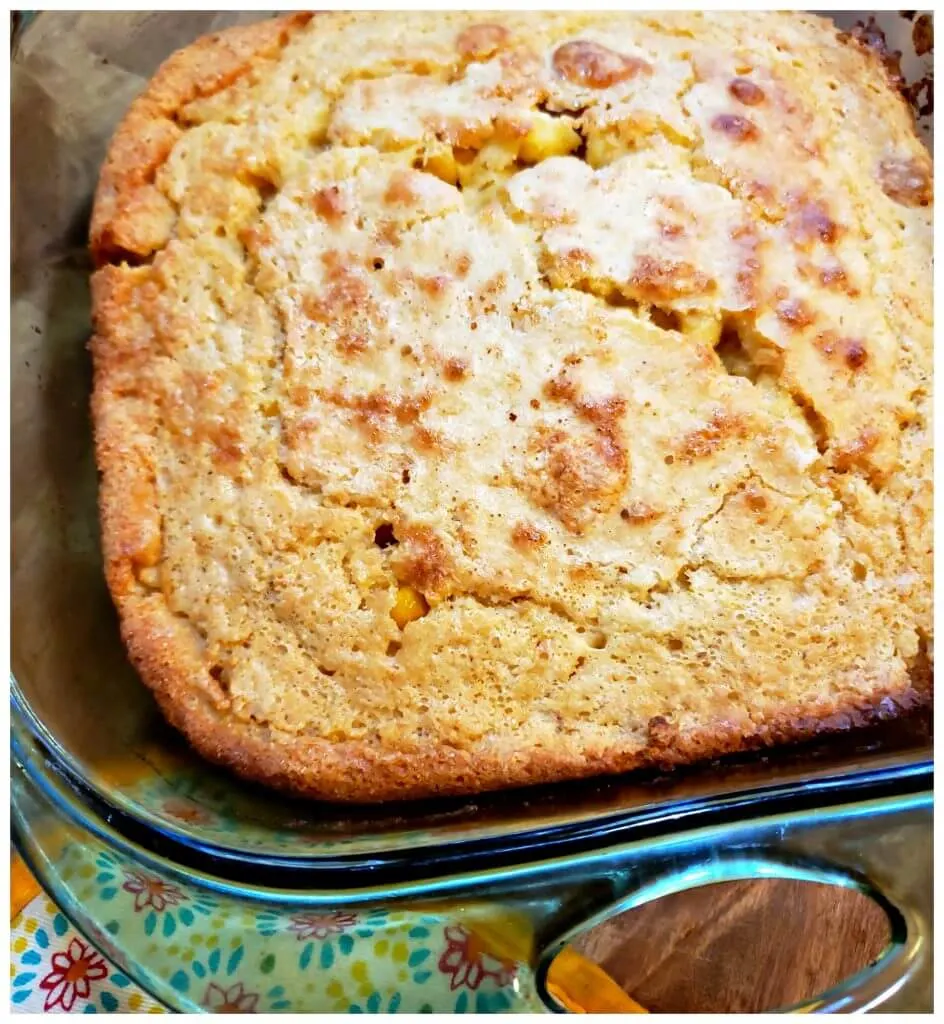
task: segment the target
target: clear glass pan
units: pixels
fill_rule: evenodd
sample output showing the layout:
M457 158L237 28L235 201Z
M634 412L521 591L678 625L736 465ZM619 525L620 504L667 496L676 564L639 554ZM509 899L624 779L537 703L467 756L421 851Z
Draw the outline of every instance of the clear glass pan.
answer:
M264 897L277 905L302 900L404 898L442 891L444 879L461 878L454 891L509 902L512 891L526 892L536 864L584 865L584 873L556 875L572 883L579 912L559 898L543 920L531 964L537 969L584 917L627 905L627 891L641 891L643 875L602 897L593 887L602 879L644 862L652 899L660 876L699 885L692 865L721 862L719 853L741 843L768 850L795 825L809 835L820 824L855 818L857 842L866 843L862 815L835 811L883 801L881 814L916 813L913 797L931 789L930 722L889 723L886 728L834 737L817 744L749 756L660 776L632 776L504 793L471 799L361 809L278 799L205 765L166 727L126 659L102 574L88 405L90 383L87 224L90 199L108 138L131 98L165 55L208 30L264 14L41 14L18 38L13 70L12 485L12 681L15 809L21 841L45 879L66 891L40 835L39 823L54 818L81 837L134 858L156 857L155 870L184 873L194 886L221 886L248 900ZM742 875L757 875L770 857L738 861ZM835 873L872 871L837 854ZM921 904L924 882L914 878L903 900ZM677 845L694 852L679 864ZM729 877L719 868L701 881Z
M631 777L457 801L358 811L273 798L206 766L167 728L126 660L102 576L88 402L90 381L87 217L92 190L110 133L136 90L166 54L204 31L258 14L46 14L36 17L20 40L13 70L13 489L13 702L26 727L92 798L135 821L202 849L309 862L322 856L375 857L475 841L504 847L620 830L628 824L675 820L744 799L753 792L774 794L792 786L828 786L886 769L906 769L928 757L927 737L901 728L674 774L662 779Z

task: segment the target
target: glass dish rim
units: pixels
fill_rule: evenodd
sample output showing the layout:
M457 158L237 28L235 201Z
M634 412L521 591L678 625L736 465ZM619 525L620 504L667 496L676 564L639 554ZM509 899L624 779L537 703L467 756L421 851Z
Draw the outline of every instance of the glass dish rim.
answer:
M33 712L11 674L11 732L14 757L30 779L66 815L86 826L97 819L107 821L110 829L132 844L157 851L161 857L183 867L227 878L239 886L258 872L278 872L290 888L318 884L348 891L369 884L398 884L471 871L508 867L580 854L632 841L658 838L703 827L731 826L775 813L798 812L847 802L932 789L933 750L920 748L902 753L866 755L854 770L819 768L816 774L758 783L741 789L660 801L549 824L507 826L495 834L467 838L433 835L429 845L397 844L367 852L295 854L278 854L231 847L192 836L182 828L174 831L129 800L114 800L120 793L105 792L84 774ZM62 788L67 789L69 807L63 806Z

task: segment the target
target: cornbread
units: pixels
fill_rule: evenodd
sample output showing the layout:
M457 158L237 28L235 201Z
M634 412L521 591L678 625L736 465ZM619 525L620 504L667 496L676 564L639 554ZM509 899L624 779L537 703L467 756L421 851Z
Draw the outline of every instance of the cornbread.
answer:
M249 778L309 797L366 802L488 789L674 764L858 726L928 704L931 690L931 161L879 58L824 19L803 14L557 14L456 12L293 15L207 37L167 60L117 130L102 172L92 217L94 411L106 572L131 657L168 718L203 755Z

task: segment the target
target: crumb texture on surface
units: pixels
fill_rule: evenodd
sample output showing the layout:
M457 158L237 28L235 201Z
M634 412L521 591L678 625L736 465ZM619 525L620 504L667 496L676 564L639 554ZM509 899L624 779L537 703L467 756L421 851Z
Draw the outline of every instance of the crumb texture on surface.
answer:
M208 37L169 59L119 127L102 174L92 221L96 438L107 571L130 654L167 715L205 755L272 785L327 799L371 800L477 790L673 763L860 724L929 701L931 644L931 162L878 58L824 20L801 14L536 15L467 13L294 15Z

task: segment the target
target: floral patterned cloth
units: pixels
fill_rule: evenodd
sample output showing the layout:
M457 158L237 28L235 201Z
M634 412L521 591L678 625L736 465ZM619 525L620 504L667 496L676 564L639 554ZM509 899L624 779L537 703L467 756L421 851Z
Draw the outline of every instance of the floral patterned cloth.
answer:
M161 1006L144 993L78 934L46 894L38 893L12 920L12 1000L14 1012L75 1013L116 1012L165 1012ZM511 984L515 963L493 956L474 933L459 923L445 928L446 947L438 959L437 969L448 978L451 991L477 992L487 978L501 986ZM311 940L323 943L333 937L352 946L354 941L348 932L359 923L355 914L338 911L322 913L299 913L292 918L290 929L300 941ZM139 872L131 872L121 888L133 896L135 912L159 914L182 903L184 894L163 882ZM209 983L202 1001L208 1012L256 1013L260 994L249 991L244 982L228 983L228 979Z
M16 1013L89 1013L112 1012L135 1013L161 1013L165 1010L136 986L81 937L44 893L38 893L13 919L11 930L11 1010ZM238 993L221 992L220 1004L238 1000Z
M259 911L254 918L258 946L239 939L222 949L220 930L228 920L209 896L175 885L103 851L93 860L77 858L77 874L89 887L87 896L119 914L106 926L112 935L121 932L126 952L151 959L170 958L170 986L192 998L191 1005L216 1013L280 1012L314 1007L335 1012L396 1012L400 1009L432 1012L440 1007L459 1012L534 1011L541 1006L518 991L518 973L527 954L515 947L513 922L463 921L450 916L404 917L385 911ZM18 1013L161 1013L167 1010L131 981L110 958L122 959L120 950L103 941L97 949L73 928L59 908L44 894L18 857L11 864L11 1009ZM599 969L571 950L555 962L547 983L560 1003L577 1012L645 1012ZM320 997L304 1006L292 1005L299 986L311 990L316 975ZM135 925L151 951L128 945L127 925ZM278 973L289 952L288 973ZM184 936L190 940L190 949L177 946Z

